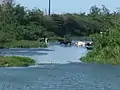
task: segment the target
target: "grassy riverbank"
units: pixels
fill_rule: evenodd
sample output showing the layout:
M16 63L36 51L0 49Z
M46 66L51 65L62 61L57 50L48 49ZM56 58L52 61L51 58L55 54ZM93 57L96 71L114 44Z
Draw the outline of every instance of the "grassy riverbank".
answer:
M116 23L113 28L113 26L111 27L101 34L95 35L94 42L94 49L85 56L79 59L81 60L81 61L89 63L96 63L105 64L120 65L120 38L119 40L120 36L120 23L119 21L117 26Z
M3 44L0 44L0 48L34 48L43 47L47 47L47 46L44 42L36 41L24 40L16 41L18 40L14 40L7 42Z
M27 66L34 65L35 63L35 61L33 59L25 57L11 56L0 56L0 67L14 67Z
M106 47L106 48L101 49L103 50L94 50L90 52L85 56L79 59L82 61L88 63L92 63L105 64L120 65L120 55L119 57L120 53L120 47L112 47L114 48L110 47Z

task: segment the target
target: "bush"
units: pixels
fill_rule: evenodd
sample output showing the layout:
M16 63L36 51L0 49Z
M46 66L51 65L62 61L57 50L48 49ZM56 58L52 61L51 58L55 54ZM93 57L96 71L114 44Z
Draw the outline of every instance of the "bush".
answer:
M119 40L120 36L120 27L119 25L117 26L116 27L107 29L106 31L101 34L98 34L97 37L96 35L94 40L95 44L94 49L85 56L80 58L81 61L93 63L98 63L107 64L120 65L120 38Z
M47 45L46 44L42 42L42 43L38 41L34 41L22 40L18 41L14 40L12 41L1 45L2 49L3 47L6 48L34 48L43 47L47 47Z
M0 56L0 67L11 67L16 66L14 67L18 66L17 67L21 66L25 66L34 65L35 63L35 61L33 59L25 57L11 56Z

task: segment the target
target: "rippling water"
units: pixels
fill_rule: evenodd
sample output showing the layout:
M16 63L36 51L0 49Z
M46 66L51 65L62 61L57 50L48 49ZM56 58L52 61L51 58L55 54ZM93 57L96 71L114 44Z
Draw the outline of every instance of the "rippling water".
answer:
M0 68L0 90L120 90L120 67L116 66L107 65L87 64L80 63L79 58L87 53L87 51L85 48L71 47L65 47L57 45L53 45L46 49L12 49L0 50L2 53L2 55L17 55L31 57L35 59L38 65L32 67L28 67L26 68L22 67L16 68L13 67L9 68ZM51 63L52 61L53 65L45 65L45 63ZM44 63L44 65L40 65L38 64ZM70 62L77 62L75 63L68 63Z
M12 55L17 56L15 55L30 57L34 59L35 59L36 63L39 64L48 63L46 64L51 63L64 64L72 62L80 62L79 58L87 53L87 49L86 49L82 47L76 47L74 46L70 47L66 47L58 45L50 45L49 48L43 49L34 49L36 48L28 49L11 49L1 50L3 56L4 55Z
M22 68L1 68L0 71L0 90L119 90L120 86L120 67L107 66L103 65L82 64L65 64L63 65L57 65L46 67Z

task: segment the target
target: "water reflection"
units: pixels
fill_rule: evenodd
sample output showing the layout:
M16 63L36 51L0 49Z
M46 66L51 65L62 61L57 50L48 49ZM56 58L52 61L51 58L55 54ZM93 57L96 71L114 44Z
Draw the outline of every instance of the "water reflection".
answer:
M49 48L43 49L13 49L7 50L9 49L4 50L0 50L4 55L23 55L28 56L34 59L37 63L37 65L28 67L27 68L23 67L15 68L16 67L6 68L0 68L0 90L119 90L120 88L120 67L118 67L110 65L85 64L80 62L79 58L84 55L88 52L87 49L81 47L77 47L71 46L73 47L67 47L56 45L50 45ZM43 53L47 53L45 55L41 54ZM53 63L55 64L50 64Z
M10 52L14 51L13 52L15 51L16 52L29 51L27 52L32 51L54 51L48 48L11 48L9 49L0 49L0 52L12 51Z
M87 49L86 48L71 46L73 47L65 47L64 45L60 45L52 44L47 48L43 49L37 48L39 49L35 48L29 49L24 48L26 49L3 49L0 50L2 56L3 55L8 55L12 56L10 55L17 56L24 56L33 58L36 62L36 64L52 64L50 63L55 64L63 64L75 62L80 62L79 58L87 53Z
M41 55L47 55L49 53L45 53L33 51L18 51L20 52L16 51L6 51L8 52L3 52L0 54L5 56L6 55L19 56L28 56Z

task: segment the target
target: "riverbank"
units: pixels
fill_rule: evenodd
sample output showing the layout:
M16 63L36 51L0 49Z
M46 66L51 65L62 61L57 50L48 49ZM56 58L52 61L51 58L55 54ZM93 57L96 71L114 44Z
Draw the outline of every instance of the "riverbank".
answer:
M44 48L48 46L43 42L41 42L37 40L37 41L24 40L16 41L18 40L13 40L8 42L7 42L3 44L1 42L0 47L1 48L33 48L44 47Z
M106 47L101 50L98 50L94 49L93 51L89 52L88 53L86 56L80 58L81 61L88 63L93 63L104 64L119 65L120 65L120 55L119 57L120 53L120 47L118 46L114 47Z
M117 26L113 28L110 28L108 32L107 30L101 34L95 35L94 42L94 49L85 56L79 59L81 60L81 61L89 63L94 63L105 64L120 65L120 40L119 42L120 34L120 26Z
M26 57L10 56L0 56L0 67L15 67L26 66L35 65L35 61L33 59Z

